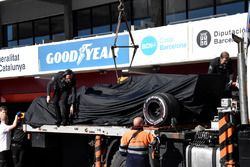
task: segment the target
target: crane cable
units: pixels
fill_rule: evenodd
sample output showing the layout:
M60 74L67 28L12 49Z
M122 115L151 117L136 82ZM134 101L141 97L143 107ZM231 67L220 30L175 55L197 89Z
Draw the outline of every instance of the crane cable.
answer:
M118 17L118 21L115 34L114 45L112 46L111 47L113 58L115 67L116 77L118 82L119 80L119 78L117 65L116 61L115 48L134 48L134 49L131 61L128 70L130 70L132 66L132 63L134 59L136 52L139 47L138 45L135 45L133 37L130 29L129 26L125 11L124 10L124 5L123 0L119 0L118 10L119 14ZM126 25L126 27L128 31L132 44L133 45L125 46L117 46L118 35L120 27L122 17L124 18Z

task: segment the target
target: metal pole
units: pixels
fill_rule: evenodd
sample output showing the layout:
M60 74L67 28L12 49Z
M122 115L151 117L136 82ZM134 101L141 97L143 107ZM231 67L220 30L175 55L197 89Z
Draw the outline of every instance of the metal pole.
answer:
M101 147L101 136L100 135L96 135L95 142L95 159L96 157L95 162L95 167L101 167L101 154L102 156Z
M248 124L248 114L247 101L246 78L246 69L245 58L244 43L244 39L237 36L233 34L232 33L232 37L234 40L238 45L238 59L237 63L238 67L237 68L238 72L239 84L239 92L240 106L241 124Z
M235 166L235 162L233 157L234 153L234 146L233 135L234 131L233 128L234 128L232 123L231 123L229 118L231 113L229 112L224 112L224 110L219 109L219 135L220 153L220 161L222 166L233 167Z
M73 23L72 8L72 0L64 0L64 29L65 39L69 40L73 38Z

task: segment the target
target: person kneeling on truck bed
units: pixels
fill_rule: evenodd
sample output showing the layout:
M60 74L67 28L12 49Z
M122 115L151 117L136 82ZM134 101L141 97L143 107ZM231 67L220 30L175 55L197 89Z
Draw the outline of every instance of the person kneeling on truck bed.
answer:
M72 96L72 97L70 109L70 113L72 114L74 109L74 105L76 97L76 79L75 79L73 71L69 69L65 70L67 71L61 71L54 75L48 83L47 86L47 102L48 104L51 100L51 94L50 96L51 90L52 85L54 89L52 101L55 107L56 116L57 122L55 123L59 126L62 122L62 125L66 125L68 122L68 117L69 113L67 110L68 102L68 98L71 92Z

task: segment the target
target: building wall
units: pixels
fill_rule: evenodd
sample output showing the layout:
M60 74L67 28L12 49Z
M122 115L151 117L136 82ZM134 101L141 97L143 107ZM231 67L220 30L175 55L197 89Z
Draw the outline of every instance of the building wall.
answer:
M16 1L6 4L0 5L0 24L11 24L13 23L26 21L35 19L47 17L55 15L63 14L64 10L64 8L63 4L56 3L52 3L47 1L35 0L18 0L20 1ZM72 9L75 10L81 9L108 3L113 2L118 2L114 0L72 0Z
M39 44L44 41L48 42L81 37L96 34L114 32L115 23L117 22L118 13L117 8L119 1L117 0L53 0L10 0L0 4L0 48L14 47L19 46ZM142 29L150 27L157 27L170 24L174 24L185 21L188 19L204 19L204 17L210 17L213 15L225 14L230 15L247 11L247 0L217 0L213 1L209 0L206 1L192 0L124 0L126 14L129 22L134 25L135 29ZM64 1L71 3L73 12L71 15L71 8L66 8L63 4ZM124 29L120 29L122 33Z
M21 22L34 19L35 18L40 18L47 17L51 15L57 15L63 13L63 6L59 4L53 4L51 3L34 0L27 0L29 1L25 1L15 2L1 6L1 11L0 15L2 19L2 23L0 24L9 24L19 22Z
M77 10L83 8L83 7L86 8L96 6L110 3L114 2L118 2L118 0L72 0L72 6L73 10Z

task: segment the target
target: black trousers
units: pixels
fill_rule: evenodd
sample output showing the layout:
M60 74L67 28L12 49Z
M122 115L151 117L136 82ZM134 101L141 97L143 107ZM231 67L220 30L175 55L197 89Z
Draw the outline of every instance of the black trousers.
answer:
M13 161L14 167L25 167L24 160L26 151L26 147L25 149L21 144L13 144L10 146L12 146L11 148Z
M126 162L126 167L150 167L149 160L149 156L147 155L143 155L129 154L128 152Z
M53 99L53 103L55 107L55 109L57 120L58 123L62 121L65 122L69 121L68 120L69 111L68 113L67 109L67 105L69 93L66 91L62 91L61 93L58 89L58 91L55 91L54 94Z
M4 151L0 152L0 167L13 167L12 155L10 150L6 150L8 151Z

